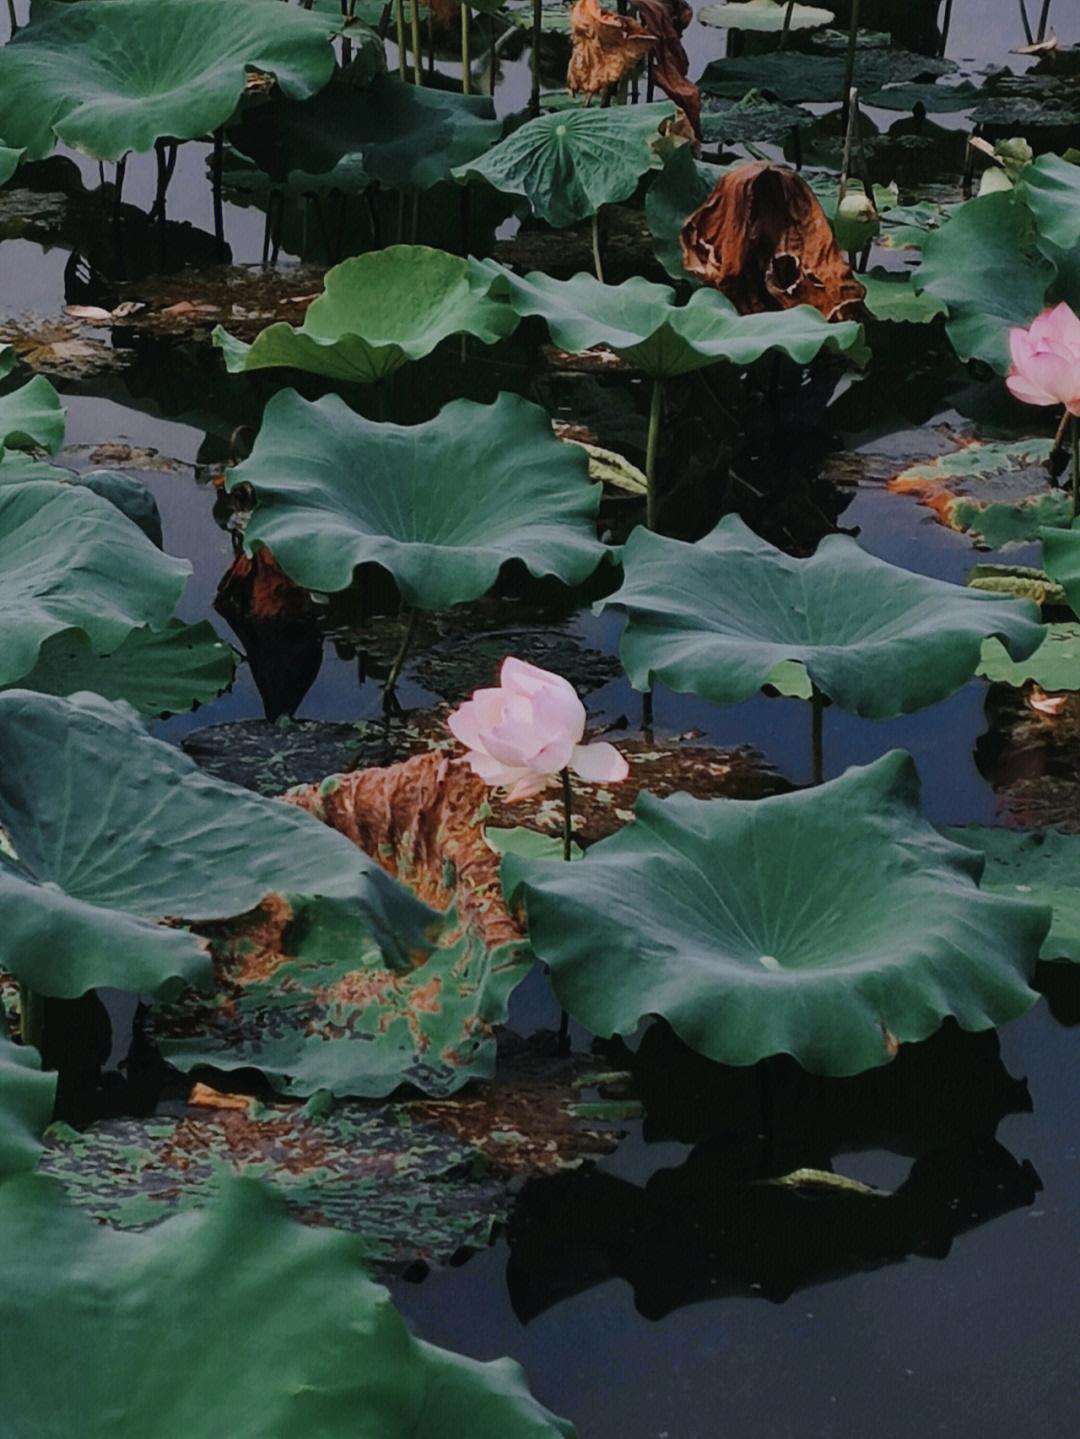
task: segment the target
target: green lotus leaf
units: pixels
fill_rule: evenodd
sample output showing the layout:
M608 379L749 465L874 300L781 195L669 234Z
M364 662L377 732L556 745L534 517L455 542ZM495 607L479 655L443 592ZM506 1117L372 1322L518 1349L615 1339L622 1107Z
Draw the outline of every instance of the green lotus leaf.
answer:
M129 1439L150 1434L159 1439L279 1439L368 1435L389 1439L573 1439L573 1427L551 1415L530 1396L521 1368L507 1358L483 1364L415 1340L383 1289L364 1275L365 1246L352 1235L297 1226L274 1196L252 1179L222 1177L219 1202L200 1212L177 1216L144 1233L123 1233L99 1225L72 1206L55 1180L23 1174L0 1186L0 1269L4 1324L0 1346L6 1382L5 1423L10 1432L51 1439L78 1434L88 1439Z
M634 277L618 285L605 285L584 272L562 282L537 271L520 278L493 261L473 262L474 273L489 278L491 296L504 296L519 315L542 315L556 344L574 353L603 343L655 378L663 379L723 361L745 368L771 350L778 350L803 365L825 348L862 357L862 327L854 322L831 323L809 306L742 316L720 292L705 287L694 292L687 304L677 306L672 288Z
M1019 687L1031 681L1046 691L1054 692L1080 689L1080 625L1073 623L1048 624L1045 640L1030 656L1020 661L1012 660L998 640L991 638L984 643L981 661L976 674L993 682Z
M642 175L662 162L653 144L660 124L675 115L675 107L669 102L602 109L579 109L543 114L520 127L481 158L456 167L453 173L458 180L478 176L500 191L527 197L534 215L559 229L596 214L602 205L629 199Z
M1044 307L1045 296L1057 268L1040 250L1032 214L1013 191L977 197L962 205L942 229L927 234L922 241L922 263L911 279L915 288L944 302L949 312L945 327L960 359L980 358L1002 375L1009 369L1008 329L1027 325Z
M250 346L233 338L220 326L213 331L213 343L222 350L229 371L289 366L346 381L374 382L387 376L409 361L426 356L451 334L467 333L490 345L512 333L519 320L510 308L489 298L464 259L426 247L401 245L351 258L327 272L323 294L311 304L299 329L281 321L262 330Z
M738 101L710 97L702 115L704 138L724 146L755 141L782 144L789 140L794 129L815 124L816 117L808 109L776 100L757 90L750 90Z
M175 748L147 735L133 712L89 693L62 699L22 690L0 692L0 823L18 859L0 854L0 963L38 993L74 997L99 984L136 991L175 992L178 978L205 985L212 976L205 945L187 930L160 926L163 917L207 920L246 912L270 892L291 891L357 901L382 933L415 936L429 912L342 837L296 809L211 778Z
M258 972L249 977L244 970L244 954L222 953L214 967L219 981L213 997L191 994L153 1016L153 1034L164 1057L182 1070L204 1065L227 1071L257 1068L281 1094L306 1097L320 1090L362 1098L383 1097L406 1083L432 1095L449 1095L471 1080L491 1077L497 1052L493 1026L506 1021L508 997L533 967L532 956L522 943L486 947L477 929L462 923L455 907L430 920L423 942L412 946L407 956L396 963L373 934L369 918L354 904L340 901L302 902L289 898L292 914L278 959L259 955Z
M921 104L929 114L945 114L968 110L984 96L986 92L966 79L957 83L920 83L916 81L900 83L887 83L865 94L860 93L860 102L870 107L911 114L916 105Z
M996 563L974 565L968 574L965 583L968 587L997 595L1030 600L1040 606L1065 606L1067 602L1064 588L1039 568Z
M683 263L679 237L684 222L709 196L720 178L730 166L714 166L694 159L689 145L678 145L665 157L661 174L651 184L645 198L645 212L656 256L669 275L678 280L689 280Z
M795 559L769 546L732 514L694 545L637 529L623 548L624 584L593 608L621 610L628 616L619 654L634 687L645 690L662 681L677 692L690 692L717 703L738 703L772 682L781 662L800 661L819 690L841 708L874 718L886 718L927 706L950 695L975 673L985 636L999 635L1014 658L1024 659L1037 648L1045 634L1034 605L998 598L912 573L868 555L846 536L827 536L810 559Z
M41 1073L39 1051L28 1045L17 1046L0 1033L0 1182L17 1173L33 1169L42 1154L41 1136L52 1116L57 1082L55 1073Z
M834 54L810 54L791 49L771 53L713 60L706 67L698 83L701 91L736 100L741 99L750 89L767 90L788 103L840 103L843 97L846 72L846 57L842 50ZM856 51L854 81L860 92L875 90L888 83L903 83L909 80L953 73L957 67L953 62L933 59L894 47L867 48L862 42Z
M878 269L858 277L865 290L865 303L876 319L887 321L924 324L947 312L947 305L932 294L918 292L911 283L910 276Z
M327 22L297 6L284 6L273 0L245 0L224 6L213 0L81 0L77 6L54 0L35 0L32 18L0 51L0 131L8 143L25 147L32 159L47 155L58 140L101 160L116 160L127 151L146 152L163 136L185 141L208 135L230 118L243 94L249 67L272 74L286 95L305 99L329 80L335 66Z
M1053 831L1024 833L989 827L965 826L961 827L941 827L940 831L947 839L983 853L987 859L980 886L985 892L1023 899L1029 903L1047 905L1053 909L1053 919L1039 956L1046 960L1066 959L1073 962L1080 962L1080 846L1080 835L1058 833Z
M1021 196L1034 217L1040 235L1058 250L1069 252L1080 248L1080 166L1052 154L1044 154L1021 170L1017 183Z
M638 797L633 825L591 847L577 865L506 857L502 879L511 903L525 902L531 946L550 967L555 994L571 1015L599 1035L632 1032L646 1014L661 1014L690 1047L721 1063L747 1065L772 1054L790 1053L808 1070L844 1076L886 1063L893 1043L925 1039L951 1014L965 1030L990 1028L1022 1013L1038 998L1027 982L1051 917L1046 909L979 891L980 857L940 838L918 812L918 781L912 758L897 751L811 790L752 801Z
M232 684L237 660L231 647L221 641L209 623L188 624L174 618L160 631L135 629L111 652L99 655L82 630L67 630L44 641L35 667L19 681L20 687L63 697L88 689L110 700L125 700L146 718L182 713L212 701Z
M63 444L65 426L64 411L55 388L42 376L36 376L18 389L0 396L0 460L6 448L23 449L39 446L54 454ZM0 380L10 373L15 363L15 352L12 346L0 345Z
M1063 586L1068 603L1074 614L1080 616L1080 531L1057 526L1044 528L1041 532L1044 568L1048 575Z
M705 26L771 33L781 32L787 26L792 30L813 29L831 24L835 17L832 11L796 3L791 9L790 20L787 19L788 0L744 0L741 4L734 0L723 0L699 10L696 18Z
M163 545L163 532L160 512L153 493L145 483L129 472L98 470L74 478L75 482L111 503L140 529L159 550Z
M36 666L42 645L50 637L75 628L81 630L97 653L110 652L138 628L163 629L171 616L192 568L189 562L163 554L115 506L79 486L44 481L0 487L0 686L20 682Z
M269 401L252 456L229 472L227 486L252 485L257 499L245 532L245 547L267 546L288 575L308 589L333 592L349 587L356 567L371 562L390 573L406 605L435 610L481 597L491 588L505 562L521 559L536 576L554 575L569 585L584 581L608 551L596 540L594 519L602 489L587 482L588 459L580 449L555 440L546 412L515 395L503 392L491 407L457 399L427 423L409 427L372 422L351 411L334 395L310 404L291 391L280 392Z
M10 148L0 145L0 185L5 184L13 175L24 152L22 148L16 149Z
M455 94L425 86L418 87L384 73L362 88L334 79L313 98L299 103L282 100L248 111L241 124L229 128L229 144L255 161L273 180L304 189L339 189L352 194L375 182L388 189L420 192L449 177L451 169L481 156L500 138L503 127L489 97Z

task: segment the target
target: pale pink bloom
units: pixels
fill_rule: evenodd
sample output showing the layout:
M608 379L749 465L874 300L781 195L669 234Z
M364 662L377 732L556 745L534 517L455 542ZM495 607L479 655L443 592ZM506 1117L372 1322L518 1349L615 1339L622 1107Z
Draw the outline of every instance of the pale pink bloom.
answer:
M566 767L588 782L616 783L628 777L628 764L610 743L581 744L587 712L571 685L562 677L513 657L506 657L501 668L499 687L478 690L447 718L450 731L469 751L466 757L473 772L489 784L509 787L508 803L534 796Z
M1024 402L1039 405L1063 405L1072 415L1080 415L1080 320L1067 304L1062 303L1036 317L1028 329L1012 328L1009 333L1012 367L1005 381L1011 393Z

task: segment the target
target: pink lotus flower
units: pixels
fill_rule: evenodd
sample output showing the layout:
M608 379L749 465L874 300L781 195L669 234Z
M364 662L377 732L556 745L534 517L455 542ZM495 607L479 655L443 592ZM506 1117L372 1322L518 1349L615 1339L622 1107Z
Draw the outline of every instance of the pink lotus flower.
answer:
M1039 405L1062 404L1073 416L1080 415L1080 320L1067 304L1063 303L1038 315L1028 329L1012 328L1009 333L1012 367L1005 381L1011 393L1024 402Z
M506 802L513 803L539 792L566 767L588 782L616 783L628 777L628 764L610 743L581 744L587 713L573 688L564 678L511 656L502 662L499 687L479 690L448 717L449 730L468 750L467 759L473 772L490 785L510 786Z

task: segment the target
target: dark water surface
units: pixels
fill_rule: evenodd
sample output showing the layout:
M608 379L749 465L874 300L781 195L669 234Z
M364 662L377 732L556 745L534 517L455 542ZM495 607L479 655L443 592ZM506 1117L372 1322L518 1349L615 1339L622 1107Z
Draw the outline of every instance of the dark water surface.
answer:
M394 1283L394 1299L425 1339L483 1359L509 1353L525 1365L535 1395L577 1424L582 1439L898 1439L941 1434L963 1439L1073 1439L1080 1430L1080 1191L1077 1033L1042 1004L1000 1033L1000 1061L1014 1081L1026 1079L1031 1102L941 1138L934 1124L954 1096L928 1086L918 1122L898 1137L852 1128L850 1147L830 1150L836 1172L892 1192L937 1165L958 1171L951 1227L931 1205L896 1220L895 1235L869 1243L862 1271L842 1226L785 1298L715 1258L716 1234L729 1220L723 1188L748 1173L738 1143L708 1149L704 1179L672 1191L679 1201L649 1203L660 1277L626 1261L624 1240L647 1180L699 1161L684 1142L647 1142L635 1125L617 1154L596 1166L611 1205L570 1198L546 1268L529 1283L548 1287L526 1323L516 1315L507 1278L507 1240L417 1284ZM181 462L178 470L144 472L163 512L167 550L191 558L196 569L178 613L188 619L205 616L232 548L211 518L212 492L194 467L231 427L233 416L213 406L199 376L221 388L218 355L205 352L181 406L161 415L152 384L130 384L123 376L59 383L67 406L70 462L87 469L89 446L123 440ZM941 823L992 823L1000 818L995 793L975 766L975 744L986 728L986 685L975 680L945 703L896 721L872 722L831 710L825 715L825 768L832 774L901 746L916 757L928 818ZM810 715L797 700L758 698L727 710L659 691L655 719L659 732L701 731L704 743L753 745L796 783L809 779ZM960 582L976 556L967 542L937 526L915 503L868 484L841 516L869 551L915 570ZM62 307L65 252L7 240L0 244L0 314L57 315ZM1012 0L955 0L950 55L999 64L1022 36ZM321 672L299 715L338 720L377 716L380 693L328 648ZM260 702L245 668L231 692L213 705L155 726L171 740L208 723L261 716ZM170 194L170 214L209 229L209 195L200 147L186 146ZM228 205L225 231L238 262L258 260L263 217ZM640 714L640 699L621 681L594 691L588 701L595 724ZM557 1016L538 975L515 996L513 1018L521 1027L550 1026ZM771 1220L764 1206L756 1240L767 1254L797 1245L798 1213L788 1209ZM571 626L585 645L612 653L618 643L619 621L585 612ZM154 186L151 160L144 156L130 163L125 198L146 208ZM723 48L721 33L694 27L692 74ZM832 1132L830 1100L806 1109L805 1150L816 1154L815 1127ZM766 1148L777 1141L778 1116L764 1104L750 1138ZM408 674L399 695L406 708L437 700ZM1076 4L1057 0L1051 15L1063 32L1076 25ZM512 108L521 70L500 89L500 109ZM511 1276L519 1310L528 1311L520 1276ZM86 184L96 184L96 166L81 162Z

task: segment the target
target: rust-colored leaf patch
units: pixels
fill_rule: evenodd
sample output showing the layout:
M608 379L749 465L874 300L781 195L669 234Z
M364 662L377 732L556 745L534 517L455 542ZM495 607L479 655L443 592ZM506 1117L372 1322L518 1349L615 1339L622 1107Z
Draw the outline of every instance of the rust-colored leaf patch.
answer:
M571 95L583 93L589 97L610 92L624 76L628 75L655 46L656 38L634 19L604 10L596 0L577 0L570 14L572 52L567 74L567 86Z
M738 167L721 177L709 198L684 223L680 237L684 267L724 294L741 314L776 311L807 303L831 320L866 320L865 291L853 273L812 190L796 172L780 165L756 163Z
M649 73L654 82L680 107L695 139L701 140L700 116L702 100L700 90L688 77L689 61L681 37L693 18L693 8L684 0L631 0L648 32L655 37L655 45L649 53Z
M286 800L307 810L348 837L431 906L444 911L454 902L464 925L475 925L487 945L496 946L521 939L523 931L505 908L498 877L498 858L483 839L483 822L487 815L487 789L463 761L450 759L445 753L425 753L389 767L330 777L318 785L300 786L286 793Z

